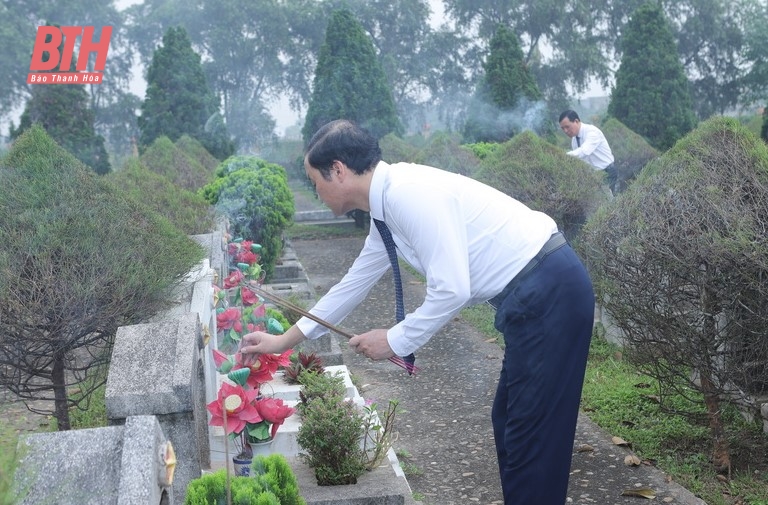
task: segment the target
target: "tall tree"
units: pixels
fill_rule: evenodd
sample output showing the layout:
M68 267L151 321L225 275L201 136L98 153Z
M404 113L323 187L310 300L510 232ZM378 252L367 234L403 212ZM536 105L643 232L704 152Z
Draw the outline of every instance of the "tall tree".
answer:
M649 2L636 11L625 28L622 39L622 62L616 74L616 82L607 114L616 118L632 130L646 138L653 147L664 151L696 126L696 121L692 106L689 84L679 59L676 45L663 11L657 3Z
M138 125L141 131L140 144L142 149L150 144L157 138L164 135L176 142L184 133L200 141L216 158L224 159L234 152L234 147L226 132L217 127L218 99L209 88L202 68L200 56L192 49L190 40L184 28L176 27L168 30L163 38L163 45L155 51L152 61L147 73L147 88L146 97L141 107L141 115L138 120Z
M11 127L10 138L15 139L35 124L40 124L52 138L81 161L99 174L107 174L111 169L103 138L96 134L94 127L95 115L89 107L89 98L84 85L79 84L34 85L29 99L22 114L18 128ZM74 72L77 64L74 55L69 68L61 68L59 64L53 70L44 73ZM64 50L64 40L59 47L59 54Z
M515 34L500 24L490 44L490 51L483 66L485 73L478 87L475 103L470 109L467 123L464 129L465 140L469 142L489 141L500 142L507 140L525 128L526 114L542 96L523 59L523 54ZM541 117L535 127L530 129L539 130L545 118Z
M0 384L24 400L53 400L55 410L42 413L55 415L60 430L70 429L69 412L71 407L85 408L92 392L106 381L105 372L117 328L122 325L144 322L173 304L173 292L204 253L197 244L147 208L131 200L104 178L98 177L50 139L41 127L33 126L16 141L7 155L0 160L0 270ZM69 393L76 387L80 390L76 396Z
M320 50L313 86L313 91L302 133L306 143L323 124L336 119L349 119L368 129L375 136L380 138L389 133L401 133L403 129L397 114L385 74L377 58L371 41L350 11L343 9L333 13L327 27L325 41Z

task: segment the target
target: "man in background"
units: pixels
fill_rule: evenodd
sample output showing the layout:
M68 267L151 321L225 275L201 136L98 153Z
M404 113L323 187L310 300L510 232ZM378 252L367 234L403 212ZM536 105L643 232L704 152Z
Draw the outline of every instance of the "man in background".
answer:
M592 166L597 170L602 170L605 174L605 181L613 196L616 192L617 172L614 165L614 157L611 149L602 131L596 126L581 122L578 114L572 110L566 110L560 114L559 123L562 130L571 140L571 150L566 153L579 158Z

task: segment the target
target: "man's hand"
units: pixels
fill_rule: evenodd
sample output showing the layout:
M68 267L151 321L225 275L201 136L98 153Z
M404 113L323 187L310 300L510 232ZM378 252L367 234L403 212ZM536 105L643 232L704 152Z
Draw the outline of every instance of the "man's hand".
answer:
M349 340L349 346L357 353L362 354L371 359L378 360L387 359L395 355L389 345L387 338L387 329L377 329L355 336Z
M247 334L241 339L239 351L244 366L251 366L257 359L258 355L263 354L279 354L293 347L304 340L304 336L295 325L281 335L275 335L260 331Z

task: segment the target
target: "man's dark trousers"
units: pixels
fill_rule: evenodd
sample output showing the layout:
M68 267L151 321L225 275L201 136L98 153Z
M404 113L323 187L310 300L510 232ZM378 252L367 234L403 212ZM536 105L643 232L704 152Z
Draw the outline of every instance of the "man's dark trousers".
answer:
M519 280L497 309L495 326L505 337L505 354L492 413L492 419L505 505L563 505L566 499L570 467L581 393L594 318L594 294L591 282L583 264L567 244L545 258L539 265Z

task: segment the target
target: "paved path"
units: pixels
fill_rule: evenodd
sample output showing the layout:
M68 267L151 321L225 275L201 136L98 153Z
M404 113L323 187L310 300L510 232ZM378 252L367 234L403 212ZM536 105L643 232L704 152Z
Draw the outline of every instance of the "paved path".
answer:
M419 473L407 475L411 489L428 505L502 504L490 418L490 409L501 364L502 350L460 319L455 319L431 339L416 355L420 373L411 377L389 362L371 362L351 352L343 341L344 361L363 388L362 395L383 404L391 398L398 399L403 410L397 422L399 436L395 448L401 461ZM650 466L626 467L623 462L628 452L610 443L610 436L597 428L587 417L582 415L577 428L568 498L568 503L611 505L644 503L647 499L620 495L626 489L646 487L656 490L656 503L699 505L705 503L666 478L661 472ZM291 244L304 268L317 295L322 295L346 272L362 246L363 237L320 240L293 240ZM366 299L340 326L354 333L389 326L394 319L394 299L391 275L387 274L379 282ZM402 269L406 310L412 310L422 302L425 290L423 282Z

